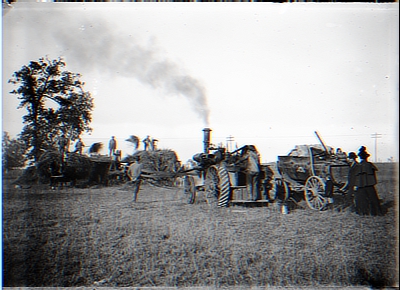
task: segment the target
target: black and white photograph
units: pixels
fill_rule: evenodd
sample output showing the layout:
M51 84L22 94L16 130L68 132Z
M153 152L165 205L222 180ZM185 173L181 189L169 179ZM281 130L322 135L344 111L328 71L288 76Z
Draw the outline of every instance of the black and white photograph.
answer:
M399 179L398 112L399 98L399 2L376 3L226 2L99 2L2 1L2 286L6 288L104 288L209 290L214 289L399 289Z

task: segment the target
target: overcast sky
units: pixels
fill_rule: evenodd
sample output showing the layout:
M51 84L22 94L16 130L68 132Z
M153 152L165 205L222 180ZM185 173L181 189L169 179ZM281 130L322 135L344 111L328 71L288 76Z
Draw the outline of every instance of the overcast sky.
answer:
M52 59L63 57L67 64L67 70L81 74L87 90L93 94L95 105L92 122L93 133L82 136L86 146L101 140L106 148L110 136L115 135L124 155L134 151L125 140L132 134L144 138L149 135L159 140L159 148L175 150L183 162L203 150L203 127L212 128L212 144L225 143L230 135L234 139L231 146L256 145L264 162L276 161L277 155L285 155L297 144L318 144L314 131L318 131L327 145L348 151L357 151L361 145L366 145L374 162L375 140L372 135L378 132L378 159L385 161L392 156L398 161L398 7L398 3L379 4L267 3L17 3L3 16L3 130L15 136L21 131L24 109L16 110L19 103L15 95L8 94L14 87L7 83L12 74L30 61L45 57Z

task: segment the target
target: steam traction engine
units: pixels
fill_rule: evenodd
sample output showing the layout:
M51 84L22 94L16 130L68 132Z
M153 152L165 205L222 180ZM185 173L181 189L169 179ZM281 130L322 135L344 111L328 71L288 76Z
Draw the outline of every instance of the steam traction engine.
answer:
M267 165L261 165L261 170L258 183L259 185L256 189L256 196L255 200L251 200L248 196L247 185L247 180L245 171L246 167L245 164L241 163L241 158L245 150L249 148L256 148L252 145L246 145L232 152L227 152L225 148L220 147L216 148L212 147L210 141L211 129L205 127L204 131L204 152L193 155L193 159L197 164L193 168L189 168L184 171L185 175L183 179L185 197L188 203L194 203L198 192L203 191L207 202L212 205L214 204L220 207L227 207L229 203L236 202L244 203L247 202L265 202L269 199L262 197L261 192L265 192L263 189L270 187L268 184L272 179L273 171L269 169Z

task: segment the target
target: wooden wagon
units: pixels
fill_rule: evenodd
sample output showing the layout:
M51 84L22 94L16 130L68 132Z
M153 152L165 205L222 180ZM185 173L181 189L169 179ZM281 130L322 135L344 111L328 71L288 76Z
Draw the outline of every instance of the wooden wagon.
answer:
M302 192L305 200L311 209L320 210L325 209L328 204L333 203L334 195L341 192L340 190L346 183L348 179L349 167L345 157L335 154L331 148L317 144L318 145L298 145L286 156L278 156L278 160L275 167L272 167L274 172L274 192L280 200L287 201L293 193Z

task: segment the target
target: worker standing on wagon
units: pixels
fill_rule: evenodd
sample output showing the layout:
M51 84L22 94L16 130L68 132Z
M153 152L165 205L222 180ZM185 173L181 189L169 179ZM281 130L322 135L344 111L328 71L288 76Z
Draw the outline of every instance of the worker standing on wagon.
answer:
M151 147L152 142L148 134L145 139L142 141L144 144L144 149L145 151L150 150L151 150L150 145Z
M140 158L139 156L135 156L135 158L133 162L129 165L129 167L127 171L128 178L129 178L133 186L133 191L132 202L134 203L136 202L138 193L140 189L141 181L142 181L140 177L142 172L143 166L140 162Z
M59 150L61 158L61 164L63 165L67 158L67 156L69 145L69 141L66 137L64 132L59 138L58 143Z
M109 142L109 156L113 156L113 153L114 155L116 148L117 150L117 142L115 138L115 136L112 136Z
M75 145L75 149L74 152L79 154L81 155L83 151L83 149L85 145L82 141L81 138L78 138L78 140Z
M244 148L243 155L241 160L245 162L246 166L245 170L247 182L247 189L249 196L249 200L254 201L259 199L259 190L258 185L260 170L260 159L256 149L254 145L249 145Z
M152 151L156 151L157 149L157 144L158 140L153 138L151 142L151 149Z

